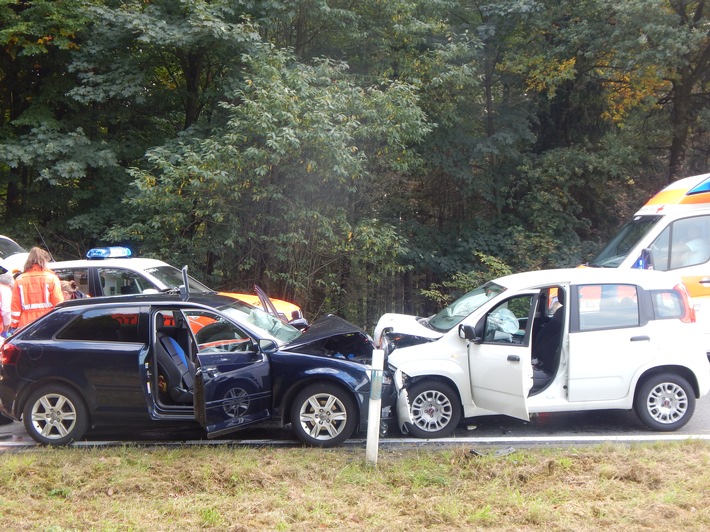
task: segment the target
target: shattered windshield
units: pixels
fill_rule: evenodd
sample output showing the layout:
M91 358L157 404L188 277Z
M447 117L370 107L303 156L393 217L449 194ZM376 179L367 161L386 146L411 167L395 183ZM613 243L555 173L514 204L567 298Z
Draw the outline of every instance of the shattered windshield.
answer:
M222 313L233 318L238 323L248 323L253 331L263 337L276 339L279 343L283 344L287 343L300 336L302 332L294 327L285 323L278 318L271 315L259 308L254 307L235 299L234 302L226 306L219 309Z
M428 321L428 325L432 328L438 331L445 332L450 330L461 322L462 320L488 301L507 289L493 282L488 282L461 297L432 317Z
M593 267L601 267L614 268L618 267L637 246L638 244L653 227L663 216L657 215L649 216L645 215L636 217L623 227L609 243L589 265Z
M148 268L144 271L156 278L164 287L163 289L177 288L183 284L182 271L172 266L166 265L152 268ZM189 289L191 293L210 293L214 292L213 290L189 276L188 275Z

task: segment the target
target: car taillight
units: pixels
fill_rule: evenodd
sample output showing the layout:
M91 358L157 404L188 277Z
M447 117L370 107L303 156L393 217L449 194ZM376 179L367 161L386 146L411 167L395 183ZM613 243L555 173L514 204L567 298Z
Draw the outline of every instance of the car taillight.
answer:
M680 294L682 302L683 302L684 310L683 314L680 318L682 322L687 323L696 323L696 316L694 307L692 305L690 297L684 284L680 283L673 288Z
M4 343L0 349L0 364L5 365L16 365L20 355L21 349L13 344L11 343Z

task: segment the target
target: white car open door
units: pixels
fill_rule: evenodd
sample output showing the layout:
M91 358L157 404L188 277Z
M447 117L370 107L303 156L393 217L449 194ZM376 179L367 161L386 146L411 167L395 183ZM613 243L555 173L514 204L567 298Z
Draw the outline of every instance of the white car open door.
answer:
M528 421L527 397L532 384L531 345L530 331L538 298L536 294L527 293L509 297L486 313L482 320L480 329L483 335L479 342L468 341L468 355L473 399L476 406L493 412L507 415Z

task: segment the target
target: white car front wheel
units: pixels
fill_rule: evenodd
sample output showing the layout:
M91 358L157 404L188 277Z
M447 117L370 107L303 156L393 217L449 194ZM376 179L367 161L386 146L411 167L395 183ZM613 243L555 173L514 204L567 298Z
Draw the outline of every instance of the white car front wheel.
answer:
M426 380L415 383L408 391L411 402L411 416L413 423L409 426L409 430L412 435L419 438L439 438L449 436L456 428L461 418L462 409L458 395L451 386L443 382Z

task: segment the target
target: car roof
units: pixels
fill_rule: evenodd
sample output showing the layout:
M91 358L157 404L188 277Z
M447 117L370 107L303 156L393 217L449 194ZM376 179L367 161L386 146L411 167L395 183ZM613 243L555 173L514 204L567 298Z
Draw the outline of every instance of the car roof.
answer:
M77 307L107 305L119 306L142 305L183 305L188 306L192 304L208 306L214 308L219 308L234 303L236 299L214 293L203 293L191 294L187 300L183 301L179 294L167 293L162 293L158 294L136 294L130 295L93 297L68 300L60 304L64 307Z
M509 289L521 289L546 285L563 284L593 284L600 283L631 284L640 286L647 289L672 288L683 281L675 273L649 270L610 268L597 268L580 267L576 268L541 270L518 273L505 276L492 281Z
M97 259L91 260L87 259L51 262L47 265L53 269L76 267L97 267L120 268L138 271L143 271L148 268L167 266L173 268L175 267L159 260L147 258L111 258L107 259Z

